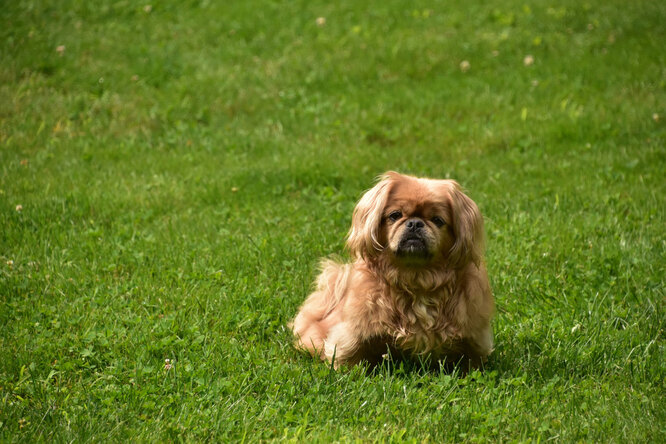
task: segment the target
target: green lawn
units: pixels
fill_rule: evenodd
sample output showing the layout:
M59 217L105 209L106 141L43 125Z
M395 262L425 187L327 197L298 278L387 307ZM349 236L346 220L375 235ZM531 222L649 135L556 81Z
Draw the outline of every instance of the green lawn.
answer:
M4 1L0 18L0 442L240 441L245 440L435 442L524 441L663 442L666 435L666 198L666 1L384 1L380 2L155 0L150 6L129 1ZM429 373L413 363L384 367L368 375L360 368L335 371L294 351L286 325L310 290L320 256L341 255L355 202L379 173L391 169L415 175L457 179L481 208L486 220L488 269L498 308L494 324L496 347L485 372L458 379L457 374Z

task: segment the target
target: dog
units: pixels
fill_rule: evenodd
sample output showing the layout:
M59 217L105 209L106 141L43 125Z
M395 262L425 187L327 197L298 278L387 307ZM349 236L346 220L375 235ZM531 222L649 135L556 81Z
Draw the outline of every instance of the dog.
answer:
M494 313L494 302L483 257L484 249L483 219L476 204L464 194L456 181L412 177L390 171L381 176L377 184L363 195L353 211L351 228L347 237L347 247L353 259L351 263L342 264L331 260L323 260L315 291L303 303L291 325L297 347L327 362L337 368L343 365L351 366L365 361L374 366L389 356L420 360L438 365L459 365L463 372L482 367L493 348L491 321Z

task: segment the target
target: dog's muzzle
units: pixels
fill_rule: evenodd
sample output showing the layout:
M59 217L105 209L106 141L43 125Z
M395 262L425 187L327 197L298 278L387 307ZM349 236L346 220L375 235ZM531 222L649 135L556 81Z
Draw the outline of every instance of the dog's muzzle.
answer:
M399 256L406 256L423 258L427 258L430 254L427 242L423 232L425 225L421 219L417 218L411 218L405 224L405 231L400 240L398 246L396 253Z

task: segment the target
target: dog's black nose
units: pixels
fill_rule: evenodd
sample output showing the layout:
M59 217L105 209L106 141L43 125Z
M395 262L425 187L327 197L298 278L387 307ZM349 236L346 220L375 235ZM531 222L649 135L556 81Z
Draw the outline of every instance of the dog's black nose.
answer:
M415 231L424 227L424 223L421 219L417 218L411 218L413 219L409 219L406 223L406 227L411 231Z

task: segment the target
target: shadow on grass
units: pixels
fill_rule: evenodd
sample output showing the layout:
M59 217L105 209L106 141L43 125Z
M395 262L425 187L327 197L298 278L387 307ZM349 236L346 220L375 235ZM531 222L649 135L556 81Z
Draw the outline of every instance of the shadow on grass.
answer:
M464 378L476 371L482 372L491 369L486 363L477 368L470 365L470 361L463 357L455 361L439 360L434 359L430 356L413 356L390 352L379 362L375 363L363 362L362 364L365 368L366 374L374 376L380 374L410 377L416 375L422 376L431 375L429 376L445 374L455 378Z
M344 373L360 369L363 374L374 377L382 375L386 376L410 378L417 376L426 376L447 375L454 378L464 378L475 372L486 372L495 368L486 364L479 368L471 368L468 361L463 358L457 361L435 360L428 356L413 356L389 351L380 360L372 361L364 360L352 365L344 365L336 369L334 363L325 363L307 353L302 353L303 359L312 361L317 366L328 366L330 373L340 372Z

